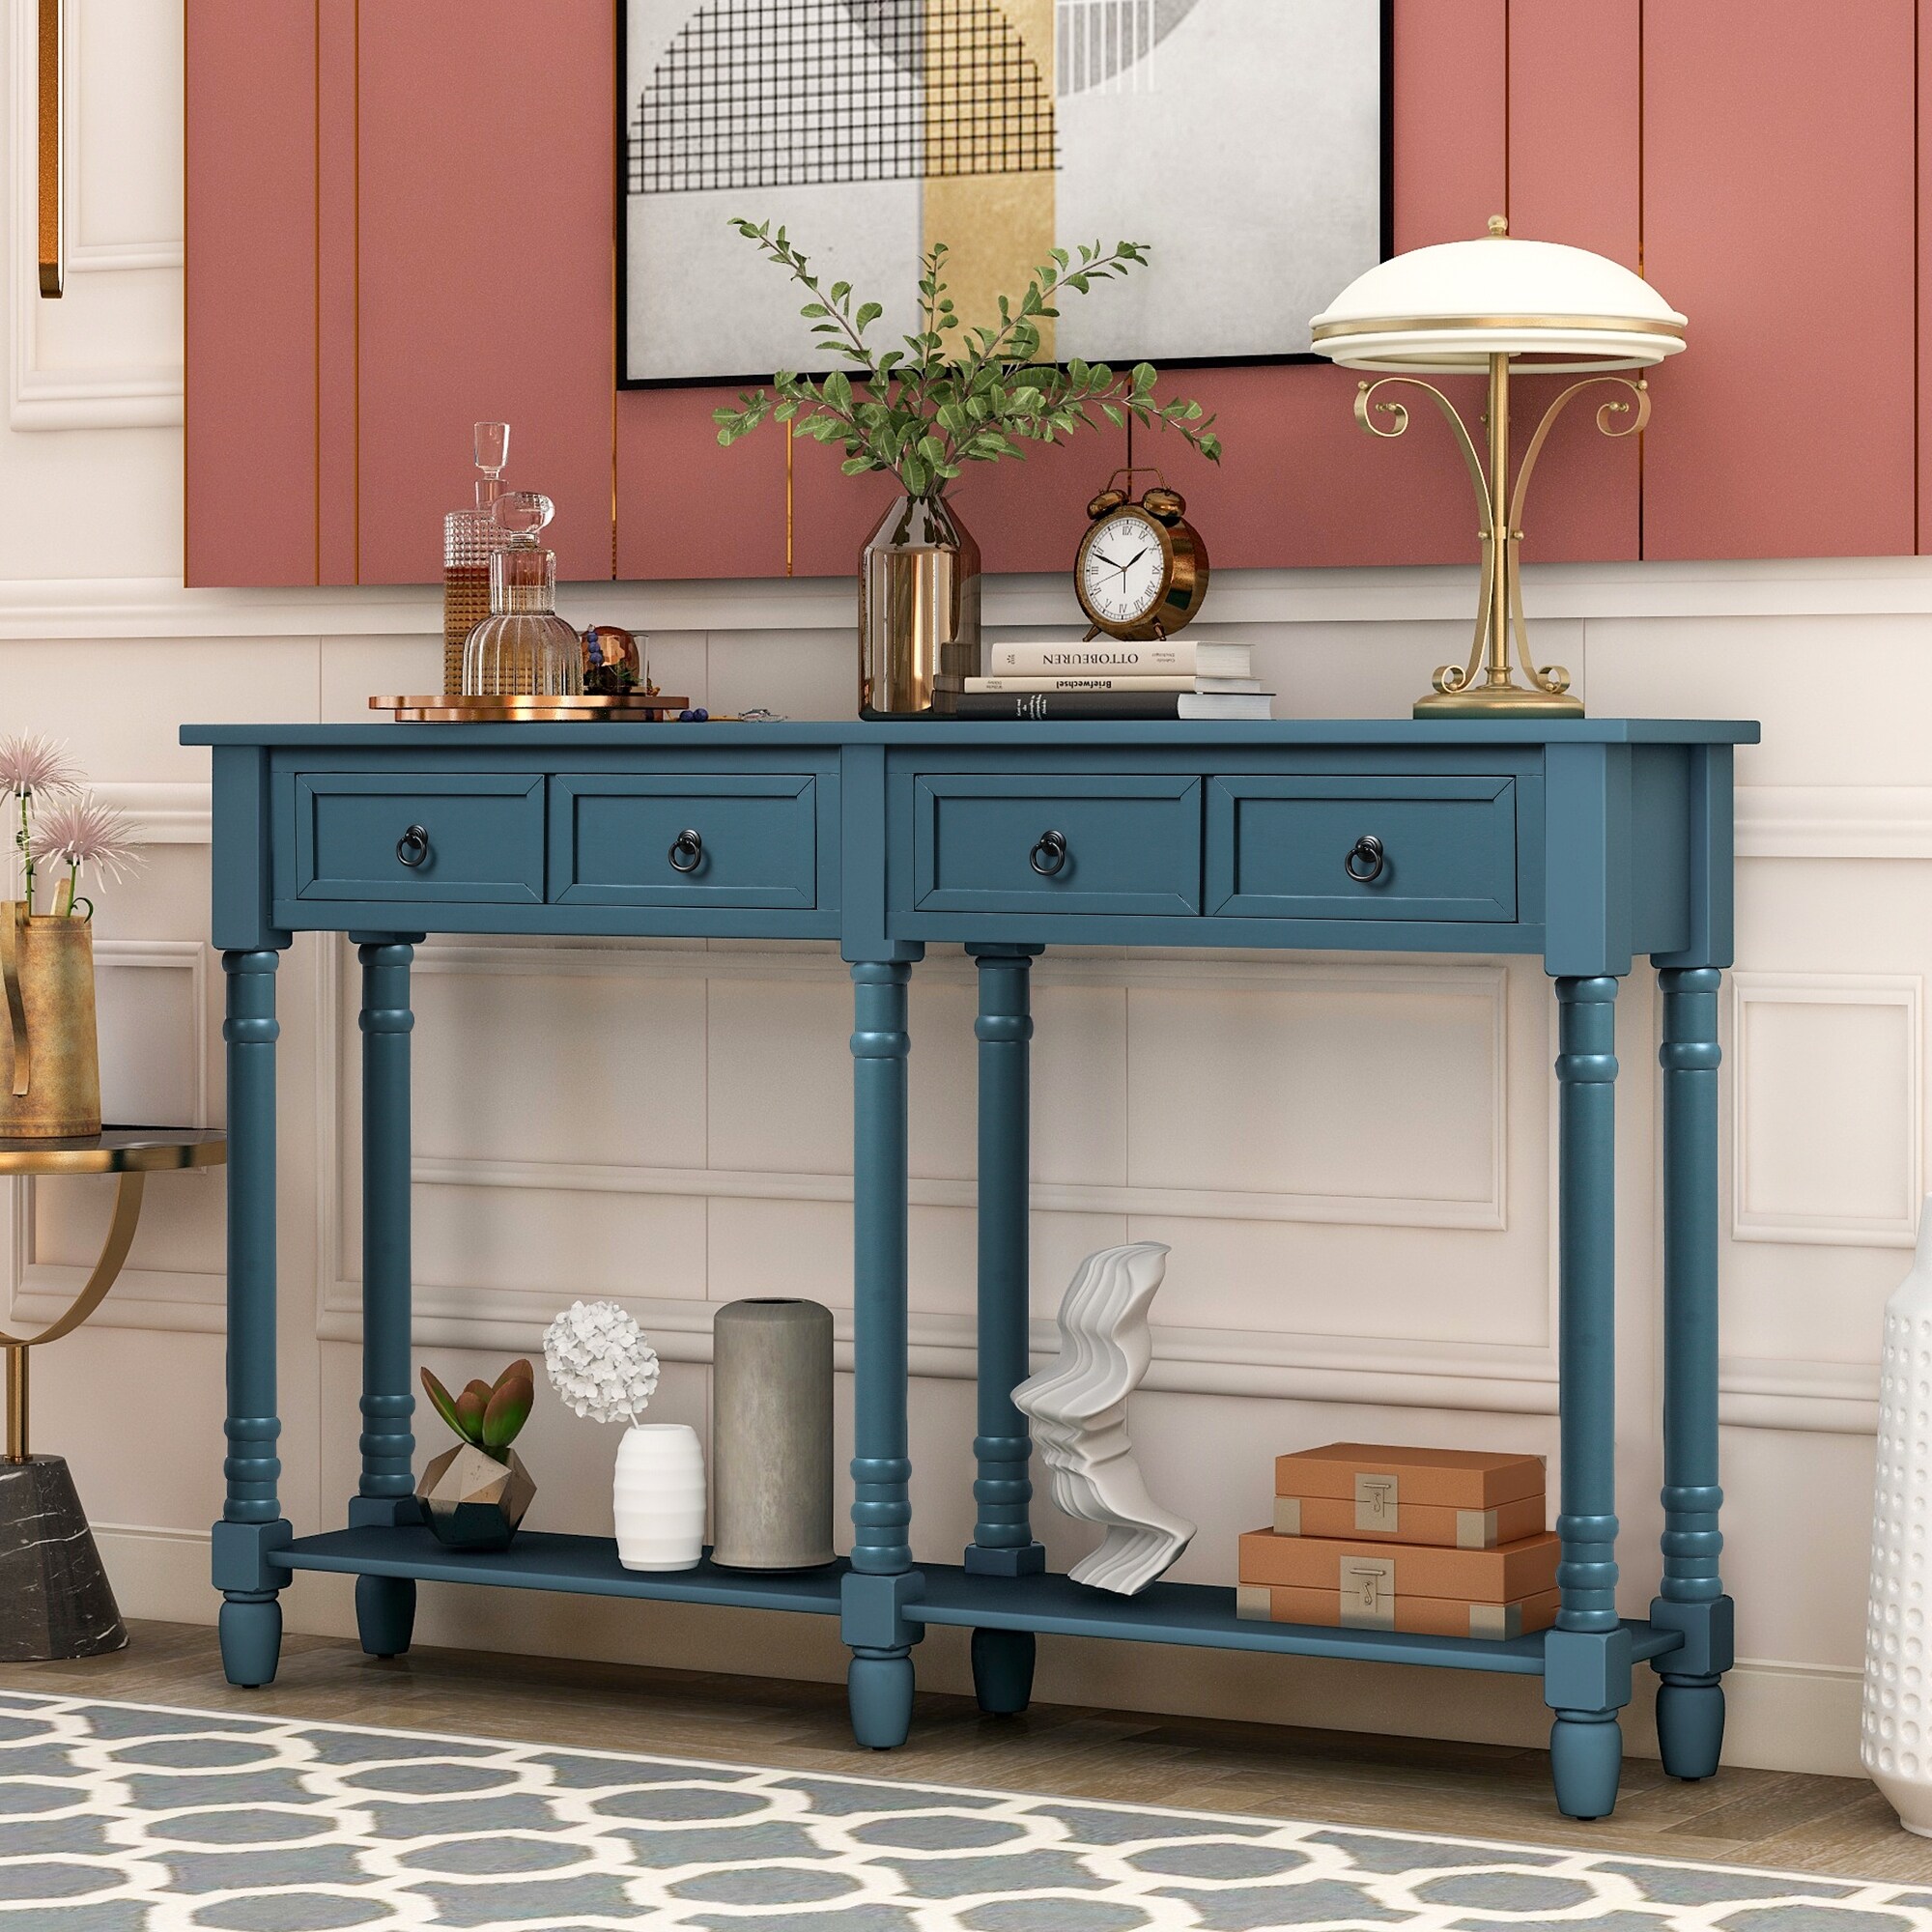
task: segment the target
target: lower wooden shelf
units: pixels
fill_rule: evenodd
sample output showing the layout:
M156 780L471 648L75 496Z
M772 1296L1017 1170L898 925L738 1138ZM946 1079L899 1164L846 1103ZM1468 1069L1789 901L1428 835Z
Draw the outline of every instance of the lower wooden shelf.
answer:
M1547 1632L1496 1641L1259 1622L1236 1617L1233 1588L1159 1582L1132 1599L1114 1597L1050 1574L1007 1578L970 1574L953 1565L920 1564L923 1593L904 1609L911 1622L1286 1654L1335 1656L1355 1660L1541 1676ZM331 1572L837 1615L847 1563L801 1573L761 1573L701 1565L679 1573L643 1573L623 1568L611 1539L525 1531L507 1552L478 1553L446 1549L423 1527L352 1528L296 1540L270 1559L291 1571ZM1636 1662L1680 1647L1681 1634L1626 1619Z

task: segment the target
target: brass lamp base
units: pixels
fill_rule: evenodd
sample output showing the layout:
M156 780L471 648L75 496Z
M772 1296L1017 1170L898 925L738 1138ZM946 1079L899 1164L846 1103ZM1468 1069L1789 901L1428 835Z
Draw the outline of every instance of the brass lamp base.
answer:
M1509 355L1490 355L1488 408L1483 421L1487 441L1487 466L1473 437L1446 394L1409 376L1390 376L1358 388L1354 412L1361 428L1379 438L1401 437L1408 425L1408 412L1401 402L1378 400L1378 393L1393 386L1419 390L1435 404L1453 432L1473 484L1482 520L1481 588L1475 629L1466 664L1441 666L1433 691L1413 703L1415 718L1471 717L1571 718L1584 716L1583 701L1570 691L1570 673L1560 666L1539 666L1532 655L1523 619L1520 554L1522 512L1529 478L1555 420L1574 396L1600 384L1626 392L1599 406L1598 429L1613 439L1641 432L1649 416L1647 385L1619 376L1598 376L1571 384L1552 401L1539 422L1511 483ZM1518 665L1530 681L1517 683Z
M1513 685L1482 686L1467 690L1435 691L1415 701L1411 714L1417 718L1469 717L1474 716L1538 718L1584 716L1584 703L1571 693L1553 693Z

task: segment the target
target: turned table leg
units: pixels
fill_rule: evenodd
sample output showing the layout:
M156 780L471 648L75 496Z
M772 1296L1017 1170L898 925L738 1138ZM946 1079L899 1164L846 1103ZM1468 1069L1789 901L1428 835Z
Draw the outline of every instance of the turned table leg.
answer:
M1613 1809L1620 1776L1622 1743L1617 1712L1631 1697L1632 1645L1616 1610L1615 1420L1614 1114L1616 978L1561 978L1555 981L1560 1016L1559 1273L1561 1494L1557 1529L1563 1547L1557 1576L1562 1604L1545 1650L1545 1701L1555 1711L1550 1747L1557 1803L1564 1813L1579 1820L1602 1817Z
M274 949L224 952L229 1157L228 1161L226 1494L222 1519L213 1530L213 1581L224 1595L217 1628L225 1674L235 1686L260 1686L272 1681L278 1663L282 1618L277 1594L289 1575L271 1559L294 1536L277 1499L279 1421L276 1412L276 1277L275 975L280 955Z
M1030 1376L1029 1147L1030 976L1037 946L968 946L976 962L979 986L978 1246L978 1331L976 1528L962 1564L969 1574L1013 1577L1043 1572L1046 1552L1031 1531L1030 1431L1027 1419L1011 1401L1012 1390ZM1025 1709L1031 1695L1037 1640L1032 1631L981 1628L972 1634L971 1658L978 1703L991 1715L1011 1715Z
M1721 975L1713 968L1665 968L1659 973L1662 999L1664 1275L1662 1575L1650 1621L1684 1633L1684 1646L1654 1661L1661 1682L1655 1710L1662 1760L1670 1776L1689 1780L1712 1776L1718 1768L1724 1726L1723 1674L1733 1661L1733 1607L1720 1579L1719 1426L1718 1183L1718 999Z
M355 933L361 970L363 1228L363 1310L360 1481L348 1512L351 1527L413 1523L421 1519L413 1492L411 1179L411 966L417 935ZM417 1590L413 1578L362 1575L355 1581L357 1630L364 1652L386 1659L408 1650L412 1631Z
M910 1651L920 1633L902 1614L921 1583L911 1566L908 1424L907 1085L909 960L897 958L853 963L855 1025L850 1043L854 1065L854 1454L853 1549L841 1596L841 1633L852 1653L847 1696L855 1739L865 1747L891 1749L906 1741L915 1684Z

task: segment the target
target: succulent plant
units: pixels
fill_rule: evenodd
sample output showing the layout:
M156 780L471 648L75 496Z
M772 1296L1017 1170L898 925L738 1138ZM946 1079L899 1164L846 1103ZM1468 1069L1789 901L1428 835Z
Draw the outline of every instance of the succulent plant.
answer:
M534 1370L528 1359L518 1359L503 1370L493 1385L474 1378L455 1397L426 1366L420 1371L422 1383L438 1412L459 1437L500 1463L507 1462L509 1449L530 1415L534 1399Z

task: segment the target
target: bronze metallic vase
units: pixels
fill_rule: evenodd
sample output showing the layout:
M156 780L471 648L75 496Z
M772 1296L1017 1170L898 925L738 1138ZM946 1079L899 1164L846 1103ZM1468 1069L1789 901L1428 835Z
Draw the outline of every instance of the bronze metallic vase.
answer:
M979 547L949 501L941 497L900 496L863 549L860 570L860 716L870 720L952 714L966 677L979 672L980 627L980 558Z
M0 1138L76 1138L99 1134L101 1124L91 921L77 917L28 917L23 902L0 902L0 976L5 997L0 1003Z

